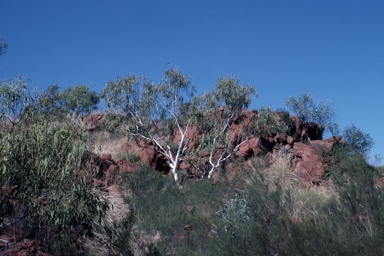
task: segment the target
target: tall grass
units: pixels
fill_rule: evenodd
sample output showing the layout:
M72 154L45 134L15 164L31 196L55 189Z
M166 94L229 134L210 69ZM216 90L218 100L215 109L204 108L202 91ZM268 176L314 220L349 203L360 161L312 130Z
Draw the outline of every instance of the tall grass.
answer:
M384 254L382 242L384 238L384 196L383 189L375 185L374 178L377 173L377 169L368 165L364 159L358 156L351 156L338 161L334 168L330 170L331 178L327 185L309 187L291 172L290 160L281 156L279 160L271 164L260 158L249 159L237 180L217 179L214 185L208 180L186 180L181 189L176 186L170 176L164 175L143 166L136 173L125 174L121 184L122 191L129 191L125 203L130 205L134 213L134 223L129 238L135 249L135 255L380 255ZM238 186L240 177L244 177L242 186ZM124 248L124 243L119 243L116 248ZM128 232L121 225L120 232Z

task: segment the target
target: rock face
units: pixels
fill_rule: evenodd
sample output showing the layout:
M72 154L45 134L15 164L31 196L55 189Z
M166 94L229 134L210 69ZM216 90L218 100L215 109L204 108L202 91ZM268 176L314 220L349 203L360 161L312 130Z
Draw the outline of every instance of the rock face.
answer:
M310 184L319 184L327 166L324 163L324 156L323 158L325 152L332 149L336 144L342 143L341 136L331 137L324 141L318 140L312 141L311 144L305 144L301 142L295 142L293 148L294 156L293 165L294 169L293 172L300 178L304 181Z
M103 117L103 115L101 114L93 114L91 115L85 116L83 119L83 124L87 127L88 131L92 132L99 131L101 128L100 123Z
M294 144L293 150L295 157L294 162L295 160L294 167L294 172L298 177L307 182L318 184L323 176L325 169L323 165L323 156L322 158L323 149L312 145L308 145L298 142Z
M116 161L113 159L111 154L104 154L100 157L99 155L89 152L84 155L84 160L85 164L92 163L93 166L96 166L95 175L93 182L94 186L99 187L107 187L117 183L121 180L121 175L124 173L134 172L138 167L136 163L132 163L127 161L119 160Z
M274 113L275 120L283 120L288 128L286 133L282 134L273 134L265 135L261 132L256 135L250 135L247 142L242 145L235 154L235 158L240 158L246 160L258 155L272 154L283 150L292 154L291 166L294 173L303 180L309 184L318 184L326 169L323 163L323 156L325 151L332 149L333 146L341 142L341 137L332 137L326 140L322 140L322 136L324 131L324 127L315 123L304 123L297 117L291 117L285 113ZM157 151L157 147L151 142L142 140L138 142L131 141L121 147L121 151L126 151L135 152L141 161L150 165L163 173L168 173L170 168L166 158ZM98 160L99 164L100 179L97 182L107 185L112 183L119 179L119 175L123 172L130 172L136 170L137 164L120 160L114 161L110 155L104 155ZM244 110L240 115L231 120L230 137L232 141L241 141L245 139L245 130L254 124L251 122L259 117L259 111L250 111ZM188 142L188 149L192 151L197 148L202 135L198 133L198 128L191 125L186 135ZM99 125L102 120L103 115L96 115L91 118L88 117L84 118L84 123L88 126L90 131L97 131ZM190 159L191 161L185 161L180 163L180 168L193 176L197 176L201 175L191 163L194 159ZM196 157L200 158L199 163L205 163L207 169L209 166L208 162L209 156L209 152L200 152ZM177 130L173 137L173 142L177 145L180 140L181 136Z

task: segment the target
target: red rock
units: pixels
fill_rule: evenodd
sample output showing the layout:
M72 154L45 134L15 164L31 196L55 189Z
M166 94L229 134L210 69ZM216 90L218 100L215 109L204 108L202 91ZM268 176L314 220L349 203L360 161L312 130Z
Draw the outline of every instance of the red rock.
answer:
M238 152L237 150L236 155L241 157L246 158L252 157L258 154L259 153L260 143L260 138L258 137L254 137L250 139L247 142L240 146Z
M287 144L292 145L293 145L294 141L294 138L291 136L287 136Z
M84 117L82 121L85 126L87 127L88 131L93 132L101 130L101 122L104 116L105 115L99 114L91 114L89 115Z
M324 151L324 148L319 147L318 144L307 145L297 141L294 145L293 150L295 159L294 162L295 163L293 172L304 181L308 183L318 184L321 180L321 178L325 172L325 168L323 163L323 159L322 155Z
M118 168L119 166L119 170L120 174L125 173L131 173L136 171L138 167L137 168L137 164L128 162L126 161L121 161L117 162L117 164Z
M323 165L322 162L315 160L308 160L306 161L300 161L296 164L294 172L296 175L304 181L308 183L318 184L320 182L325 170Z
M289 117L291 124L287 133L267 135L263 137L250 135L245 132L252 127L254 121L261 114L257 111L253 111L243 110L241 114L232 118L229 136L232 144L235 141L243 141L250 136L252 137L238 149L234 156L246 159L258 155L262 146L265 153L272 154L283 148L290 150L292 146L292 162L294 170L299 176L309 182L319 182L324 172L325 168L322 163L322 154L324 150L328 150L341 141L341 137L332 137L324 141L320 140L324 131L324 127L315 123L305 123L297 117ZM142 163L147 163L151 166L164 173L168 173L170 170L168 160L164 155L160 154L157 147L153 142L141 139L137 141L129 141L121 147L121 151L128 151L135 152ZM125 161L119 160L115 162L110 154L106 154L101 157L100 172L100 179L110 184L114 182L111 173L116 172L122 173L127 172L133 172L137 169L137 165ZM202 136L203 132L199 132L197 126L191 125L185 135L185 139L188 143L188 151L193 152L197 147ZM198 163L202 164L206 163L208 168L210 167L208 160L210 153L209 151L204 151L188 158L193 163ZM179 167L191 173L198 173L190 163L186 161L181 161ZM179 145L181 138L180 131L176 129L172 143ZM92 120L101 121L102 116L94 116ZM229 160L223 167L228 171L230 164ZM313 141L310 146L300 142L308 142ZM220 152L216 150L214 156L216 158ZM95 181L94 184L100 186L100 182ZM278 113L275 113L276 118L280 117ZM217 112L221 112L225 109L221 108ZM237 146L233 144L232 147Z
M103 159L101 160L111 160L112 162L112 155L110 154L103 154L101 158Z

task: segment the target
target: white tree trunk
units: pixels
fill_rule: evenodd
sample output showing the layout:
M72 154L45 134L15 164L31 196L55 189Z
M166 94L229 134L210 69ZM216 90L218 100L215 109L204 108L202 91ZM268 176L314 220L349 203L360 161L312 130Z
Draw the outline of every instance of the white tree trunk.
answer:
M208 178L209 180L212 176L213 172L215 172L217 168L218 167L212 166L211 170L209 171Z
M174 179L177 184L178 184L179 181L178 180L177 165L178 164L174 162L173 161L170 165Z

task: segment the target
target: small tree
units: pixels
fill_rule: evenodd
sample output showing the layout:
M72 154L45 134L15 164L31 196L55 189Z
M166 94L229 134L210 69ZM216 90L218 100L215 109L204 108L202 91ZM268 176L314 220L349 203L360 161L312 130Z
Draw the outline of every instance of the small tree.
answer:
M212 93L204 94L200 99L201 108L200 123L199 121L200 127L204 135L200 144L199 150L209 150L209 161L211 168L208 174L208 178L210 178L220 165L233 155L240 147L242 145L248 141L249 136L235 141L230 136L230 129L233 122L233 118L240 115L241 111L250 105L252 97L257 97L257 94L252 85L244 86L240 85L239 79L234 77L229 77L225 78L220 78L216 84L216 88Z
M47 120L48 119L62 120L64 117L66 113L62 104L63 104L61 97L61 93L58 85L54 83L54 85L49 86L43 93L38 95L36 103L34 107L41 117Z
M71 124L61 122L51 123L38 117L32 122L28 116L36 114L34 106L34 98L30 97L26 83L16 79L17 82L1 86L1 117L3 121L8 120L12 125L12 129L3 129L0 134L0 221L0 227L13 225L23 218L26 222L24 228L30 228L30 235L36 235L37 239L50 247L57 242L62 239L73 242L77 239L78 232L91 225L95 218L103 216L108 207L107 203L93 187L93 179L96 175L95 170L86 148L85 142L87 134ZM60 234L54 238L53 234Z
M12 80L5 80L0 83L0 121L1 129L0 133L6 130L10 127L11 131L20 120L26 108L30 104L31 98L28 89L28 85L25 78L21 76L17 78Z
M165 71L163 78L158 85L148 80L144 77L140 77L132 75L127 77L119 77L114 81L109 81L101 93L101 98L105 100L107 107L112 108L120 113L130 118L123 119L126 123L125 129L130 135L150 141L156 145L159 152L169 160L169 165L172 171L175 182L179 184L178 175L178 167L182 156L187 149L188 141L187 134L194 117L195 107L191 100L195 93L195 88L191 85L191 81L190 77L174 68L171 68ZM177 131L181 135L176 148L172 146Z
M343 139L346 141L349 153L354 155L356 154L360 154L364 156L368 156L367 155L371 149L374 144L374 140L372 138L369 134L363 132L354 125L350 126L347 126L343 132Z
M51 242L58 243L58 237L65 239L75 239L75 234L87 226L89 227L96 218L102 217L108 208L108 204L94 188L92 181L96 174L93 166L87 164L87 157L85 138L85 134L79 134L75 128L66 124L55 125L51 124L35 124L23 129L18 129L18 133L8 133L0 139L0 170L1 174L0 185L0 219L11 223L25 217L28 225L39 240L47 242L46 246L51 246ZM53 234L62 234L53 240Z
M309 94L301 94L297 99L292 96L286 99L285 103L288 108L296 114L299 118L303 120L304 123L313 122L323 125L326 132L330 132L333 136L334 135L340 132L338 126L334 121L335 117L335 113L332 106L332 102L322 102L314 103L312 96Z
M63 91L60 95L60 99L64 107L68 112L72 112L79 116L83 119L86 115L90 114L92 111L97 109L97 105L100 101L99 97L95 91L89 91L88 87L83 85L79 85L72 88L68 88Z

